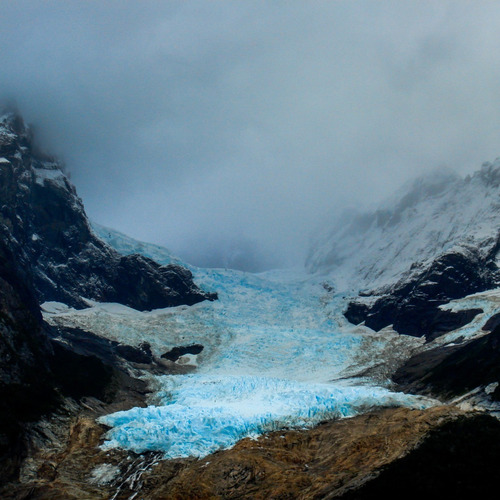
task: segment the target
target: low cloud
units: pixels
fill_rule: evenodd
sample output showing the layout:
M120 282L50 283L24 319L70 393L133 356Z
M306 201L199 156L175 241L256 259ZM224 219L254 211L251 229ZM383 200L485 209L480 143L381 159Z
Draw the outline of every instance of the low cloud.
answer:
M233 265L254 270L280 265L296 265L302 263L312 233L342 208L372 204L421 171L444 165L466 174L500 154L500 116L497 112L500 73L499 42L500 5L492 2L429 1L249 2L211 2L207 1L137 2L0 1L2 28L0 35L0 95L15 99L27 120L35 123L44 145L63 158L92 219L142 239L162 244L193 262L208 265Z

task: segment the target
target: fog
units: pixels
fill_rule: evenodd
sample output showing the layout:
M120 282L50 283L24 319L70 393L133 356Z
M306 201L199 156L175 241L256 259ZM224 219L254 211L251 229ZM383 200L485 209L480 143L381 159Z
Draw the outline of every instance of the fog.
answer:
M184 259L197 265L228 266L253 270L301 264L313 234L344 208L370 206L388 195L402 183L423 172L445 166L467 174L500 155L500 4L495 2L427 1L218 1L0 1L0 97L15 100L26 120L34 125L44 147L63 158L91 219L142 240L163 244Z

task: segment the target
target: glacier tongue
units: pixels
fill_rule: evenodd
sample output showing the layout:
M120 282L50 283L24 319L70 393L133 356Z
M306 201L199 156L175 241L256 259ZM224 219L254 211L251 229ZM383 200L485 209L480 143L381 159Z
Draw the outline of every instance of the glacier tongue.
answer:
M429 405L431 401L398 393L392 393L386 389L370 386L350 386L342 384L307 383L269 377L189 375L166 379L165 388L170 387L164 394L164 405L138 408L101 417L100 422L111 427L104 448L122 447L139 453L150 450L163 450L166 458L193 456L201 457L222 448L230 447L243 437L254 437L265 432L284 428L309 427L325 419L354 416L358 411L377 406L391 406L408 405L422 408Z
M148 342L156 359L175 346L201 344L205 349L198 355L196 372L188 375L155 376L153 385L158 389L151 406L115 413L101 418L101 422L110 427L104 447L119 447L136 451L155 450L163 451L166 457L202 456L221 448L232 446L239 439L282 428L311 426L324 419L345 417L375 406L406 405L421 407L433 402L401 393L393 393L371 380L344 380L349 377L379 366L380 358L396 364L423 341L389 332L376 333L364 327L350 325L341 314L345 303L342 294L335 291L335 284L307 274L303 271L280 271L252 274L229 270L190 268L200 286L218 292L220 300L141 313L119 305L93 303L89 309L79 310L46 304L44 316L49 323L91 331L112 340L136 346ZM171 261L172 255L158 247L136 242L117 233L105 230L100 237L109 237L118 248L155 255L159 263ZM378 382L384 383L383 373Z

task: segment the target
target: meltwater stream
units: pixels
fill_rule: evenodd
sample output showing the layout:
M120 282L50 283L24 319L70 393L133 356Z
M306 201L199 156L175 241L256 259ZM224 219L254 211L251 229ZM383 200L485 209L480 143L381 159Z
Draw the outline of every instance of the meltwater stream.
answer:
M407 405L420 408L434 404L430 400L391 391L382 382L351 377L379 363L380 359L403 357L422 341L388 332L377 334L363 327L353 327L342 317L343 295L334 291L334 284L298 271L277 271L257 275L228 270L194 269L195 282L205 289L219 293L218 301L141 313L117 304L94 304L87 309L78 311L59 305L46 305L46 319L52 322L85 329L114 340L133 345L149 342L156 358L173 347L196 343L204 345L204 350L188 363L196 364L196 370L190 374L156 376L152 382L157 391L148 408L135 408L102 417L100 421L110 427L104 448L118 447L135 451L157 450L164 452L166 458L206 455L218 449L230 447L243 437L254 437L269 430L309 427L325 419L347 417L377 406ZM119 234L106 230L104 235L120 251L130 253L136 250L161 262L169 263L172 257L167 253L162 257L161 248L142 244L138 248Z

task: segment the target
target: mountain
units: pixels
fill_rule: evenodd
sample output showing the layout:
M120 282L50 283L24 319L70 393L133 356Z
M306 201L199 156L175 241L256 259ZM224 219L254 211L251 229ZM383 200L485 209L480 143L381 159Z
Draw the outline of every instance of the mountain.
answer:
M1 214L0 223L5 225L26 254L26 259L33 264L33 279L39 301L60 301L79 308L86 307L85 299L121 303L140 310L195 303L208 299L214 299L216 295L205 293L195 286L189 271L176 264L161 266L149 259L139 255L121 255L97 237L91 229L82 204L61 166L56 160L39 152L35 146L30 132L19 116L11 113L0 117Z
M194 284L191 272L177 263L161 265L139 254L123 256L101 240L93 231L86 216L82 203L59 162L41 152L36 146L30 130L16 113L8 112L0 116L0 407L0 459L2 463L2 477L14 475L26 451L24 433L28 424L64 405L65 397L78 398L87 395L106 399L107 386L113 376L125 380L129 375L118 366L122 361L142 355L140 351L104 342L87 334L84 339L72 332L51 329L43 320L39 304L48 301L60 301L77 308L87 308L89 300L121 303L139 310L194 304L204 300L214 300L217 295L203 291Z
M422 491L456 491L455 471L460 471L463 491L487 491L495 482L500 425L494 417L500 415L500 293L497 261L500 214L500 161L488 164L466 179L445 171L431 174L410 183L379 209L364 214L347 213L313 246L305 269L278 270L256 274L226 269L203 269L185 264L162 247L138 241L88 221L81 201L59 162L40 151L22 119L13 112L0 115L0 496L4 498L261 498L330 498L384 489L390 498L401 495L393 476L403 477ZM468 471L463 468L455 456L467 458Z
M466 324L480 311L474 310L457 312L445 311L439 308L451 300L498 286L500 276L497 263L500 244L500 159L492 163L486 163L473 175L462 178L449 172L436 172L416 180L407 186L384 206L370 213L348 214L323 236L310 253L307 263L310 272L334 275L342 287L350 292L353 298L346 308L345 315L348 320L356 324L362 323L377 331L390 325L399 333L425 337L430 340Z

